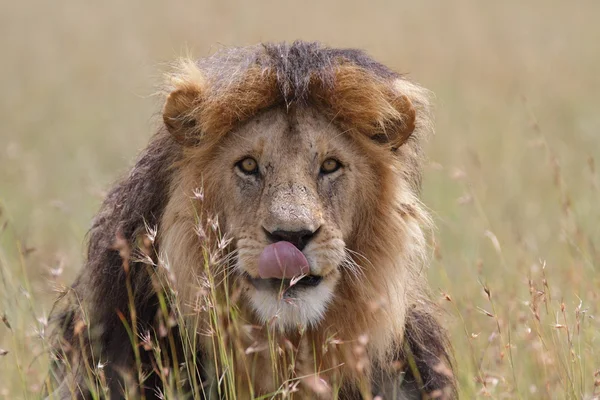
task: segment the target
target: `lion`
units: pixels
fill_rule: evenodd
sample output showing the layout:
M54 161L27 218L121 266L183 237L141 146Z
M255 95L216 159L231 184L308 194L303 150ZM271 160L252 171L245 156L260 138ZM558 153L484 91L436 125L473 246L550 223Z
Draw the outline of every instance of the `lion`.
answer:
M319 43L297 42L224 49L200 61L182 59L167 77L161 126L129 174L109 192L90 230L86 264L74 284L61 296L52 315L53 364L47 390L50 398L253 398L263 396L289 398L390 399L455 398L457 394L449 342L427 288L425 273L428 255L427 234L431 226L430 217L419 199L423 142L432 132L428 91L357 50L329 48Z

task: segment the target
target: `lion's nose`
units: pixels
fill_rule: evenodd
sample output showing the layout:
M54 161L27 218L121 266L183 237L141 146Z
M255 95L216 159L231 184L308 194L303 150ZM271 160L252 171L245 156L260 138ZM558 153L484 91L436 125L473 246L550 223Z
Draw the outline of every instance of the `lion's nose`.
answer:
M303 250L310 240L314 238L320 229L314 231L308 230L291 231L279 230L275 230L271 232L265 229L265 232L269 240L274 243L280 241L286 241L291 243L295 245L299 250Z

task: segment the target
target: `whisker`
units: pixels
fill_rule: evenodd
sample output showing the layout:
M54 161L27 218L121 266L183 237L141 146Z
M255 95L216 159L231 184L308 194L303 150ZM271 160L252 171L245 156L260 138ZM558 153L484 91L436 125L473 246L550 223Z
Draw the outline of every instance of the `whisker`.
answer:
M237 249L232 251L225 256L221 258L216 259L216 260L213 265L215 269L212 273L218 273L220 268L224 265L228 264L232 259L238 256L238 252Z
M359 279L364 276L363 267L356 262L350 255L347 251L341 265L347 269L350 273L350 277L355 283L359 283Z
M367 257L360 253L356 251L350 249L346 247L345 250L346 252L359 258L365 262L369 268L374 268L373 264L371 262ZM363 268L362 265L361 268Z
M227 279L233 275L235 275L235 277L239 277L240 275L241 274L236 274L237 270L233 267L235 266L230 265L229 267L224 269L226 272L223 278L218 283L218 285L220 285L224 283Z

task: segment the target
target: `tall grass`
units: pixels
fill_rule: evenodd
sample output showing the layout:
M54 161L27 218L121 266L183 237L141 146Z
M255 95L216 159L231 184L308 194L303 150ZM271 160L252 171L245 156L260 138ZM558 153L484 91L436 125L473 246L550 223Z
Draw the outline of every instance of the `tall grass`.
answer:
M44 334L53 300L73 279L82 263L84 235L106 189L123 172L146 142L155 124L150 118L160 107L153 94L161 64L181 54L187 48L200 57L218 45L241 45L266 40L316 39L333 45L365 48L376 58L419 81L436 93L437 133L426 150L430 159L424 179L423 199L435 214L437 228L429 280L445 311L457 358L457 371L462 398L600 398L600 249L600 176L600 122L597 94L600 90L597 16L600 12L598 2L508 1L491 3L466 0L451 2L385 2L354 4L311 1L288 5L263 1L243 3L209 1L168 3L148 1L85 3L68 0L59 4L48 2L7 2L0 7L3 89L0 108L0 398L36 398L47 377L49 359ZM143 339L143 331L131 336L144 346ZM165 298L165 325L171 315ZM184 368L181 375L195 375Z
M189 398L194 399L235 399L248 398L263 399L286 398L312 398L338 398L341 388L341 380L335 377L328 382L319 377L342 365L327 369L321 368L317 354L324 354L342 342L333 336L318 346L311 342L303 327L297 333L298 339L281 336L274 317L265 327L253 325L242 316L241 288L234 282L236 277L230 266L236 254L230 247L231 239L221 233L217 219L202 219L200 211L195 230L204 252L204 269L191 284L196 299L190 304L178 297L167 255L161 253L153 246L157 231L149 227L147 232L133 247L117 233L115 247L121 255L130 305L125 313L117 312L128 335L129 343L123 343L123 352L133 349L134 361L133 370L115 369L123 377L122 390L126 399L162 398L167 399ZM67 395L76 399L82 390L88 392L91 399L111 398L111 386L104 369L111 360L102 360L92 349L88 341L104 327L92 325L90 316L95 310L86 308L82 303L74 305L82 310L83 318L67 329L73 329L75 339L66 344L57 344L54 336L41 333L39 339L48 350L52 347L51 359L55 366L45 379L43 393L51 399L65 397L62 386L68 386ZM157 323L150 327L138 320L130 272L146 265L158 300ZM368 337L364 335L356 340L352 348L356 358L356 368L366 369L368 360L365 356ZM363 374L361 390L364 399L373 400L371 387L367 375ZM274 389L267 393L256 394L256 380L264 382L265 378ZM71 381L67 374L79 367L83 367L83 381ZM141 351L152 353L151 369L142 360ZM279 295L282 299L285 291L295 284L293 280L286 286L282 285ZM160 388L150 381L151 375L158 377ZM305 393L301 394L298 387L305 384ZM264 358L269 361L265 370ZM397 384L402 382L401 374ZM178 347L182 342L182 352Z

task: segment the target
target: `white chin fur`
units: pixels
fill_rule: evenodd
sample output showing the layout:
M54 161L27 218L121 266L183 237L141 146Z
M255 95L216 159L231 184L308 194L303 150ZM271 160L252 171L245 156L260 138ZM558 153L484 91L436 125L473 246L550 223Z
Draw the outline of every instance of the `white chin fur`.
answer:
M292 297L286 298L279 298L278 293L270 290L252 290L249 294L249 298L253 308L262 323L273 323L280 331L295 330L301 327L308 327L317 325L322 319L326 311L327 306L333 295L333 290L326 282L321 282L317 287L297 288Z

